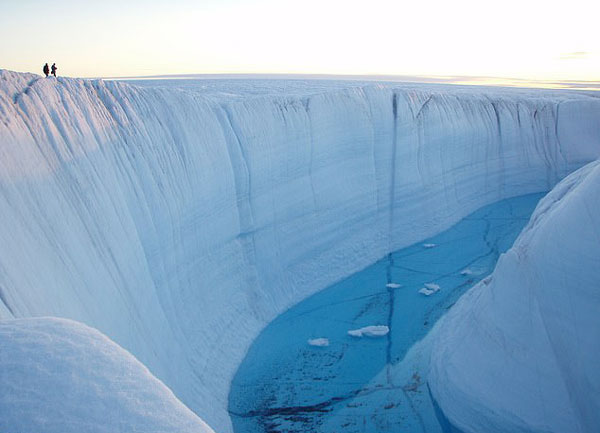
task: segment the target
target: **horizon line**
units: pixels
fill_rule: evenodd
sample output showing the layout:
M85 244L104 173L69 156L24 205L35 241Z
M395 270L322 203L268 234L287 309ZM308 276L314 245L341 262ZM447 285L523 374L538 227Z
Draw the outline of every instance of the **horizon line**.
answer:
M405 75L383 74L340 74L318 73L183 73L181 74L164 74L97 77L108 80L148 80L171 79L320 79L324 80L375 81L410 82L414 83L470 85L505 87L531 87L538 88L600 91L600 80L564 80L532 79L508 77L489 76L453 75Z

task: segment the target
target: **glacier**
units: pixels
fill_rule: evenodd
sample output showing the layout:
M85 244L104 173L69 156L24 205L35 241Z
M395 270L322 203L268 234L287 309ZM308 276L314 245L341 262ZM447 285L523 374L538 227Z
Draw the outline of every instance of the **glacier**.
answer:
M600 101L595 93L481 88L389 83L255 82L241 79L209 86L203 83L138 83L60 78L42 79L35 75L0 71L0 319L52 316L75 320L97 329L134 355L186 405L218 432L232 431L226 405L230 383L249 345L267 323L293 304L394 251L440 232L476 209L508 197L548 190L571 172L600 156Z

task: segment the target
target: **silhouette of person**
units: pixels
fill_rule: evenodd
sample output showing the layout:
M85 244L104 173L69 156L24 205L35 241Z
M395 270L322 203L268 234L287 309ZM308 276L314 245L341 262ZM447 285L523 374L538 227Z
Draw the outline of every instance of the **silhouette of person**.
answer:
M52 75L56 77L56 70L58 69L55 64L54 62L51 68L51 71Z
M47 62L43 67L43 71L46 77L48 77L49 73L49 67Z

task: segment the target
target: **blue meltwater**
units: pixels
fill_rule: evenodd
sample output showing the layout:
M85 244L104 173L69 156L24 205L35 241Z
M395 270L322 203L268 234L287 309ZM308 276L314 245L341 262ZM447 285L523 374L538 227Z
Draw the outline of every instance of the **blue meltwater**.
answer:
M509 249L527 222L542 194L533 194L504 200L480 209L447 230L422 242L392 253L365 269L325 289L291 308L268 325L254 342L236 374L229 394L229 409L236 433L281 432L425 432L429 433L454 431L432 401L427 387L428 349L425 338L436 322L457 300L463 293L491 273L500 255Z

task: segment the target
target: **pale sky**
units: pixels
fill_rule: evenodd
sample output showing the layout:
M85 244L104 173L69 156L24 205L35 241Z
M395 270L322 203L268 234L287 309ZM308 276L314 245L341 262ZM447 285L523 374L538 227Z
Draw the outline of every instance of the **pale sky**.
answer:
M543 80L600 80L600 32L594 2L589 0L552 1L528 0L477 1L469 0L424 1L354 0L171 0L100 0L0 0L0 68L41 73L42 64L57 62L61 76L102 77L205 73L271 73L413 75L445 76L456 75L506 77Z

